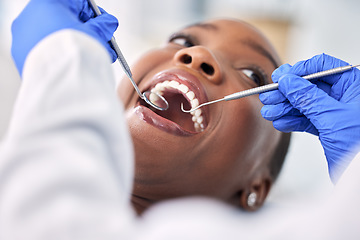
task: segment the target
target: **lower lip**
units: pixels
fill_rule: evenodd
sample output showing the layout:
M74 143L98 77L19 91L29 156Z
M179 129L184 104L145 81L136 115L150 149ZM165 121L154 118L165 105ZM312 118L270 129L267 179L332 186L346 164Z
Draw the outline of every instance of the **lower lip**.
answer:
M147 123L161 130L174 135L183 136L191 136L197 134L196 132L190 132L185 130L175 123L158 115L149 109L143 106L139 105L134 110L136 115L141 119Z

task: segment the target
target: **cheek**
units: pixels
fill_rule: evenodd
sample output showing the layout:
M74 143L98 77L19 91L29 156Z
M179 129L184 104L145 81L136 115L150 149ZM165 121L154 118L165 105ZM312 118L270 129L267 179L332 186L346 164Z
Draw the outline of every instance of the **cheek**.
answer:
M217 150L222 153L222 162L220 165L224 166L224 160L228 161L229 167L237 170L233 174L245 173L245 175L255 167L257 159L261 160L264 159L264 152L266 152L268 148L268 143L271 142L272 134L276 131L272 126L272 124L261 117L260 110L262 106L256 95L245 99L236 100L232 102L227 103L229 106L224 110L222 122L219 128L218 143L222 142L220 149Z
M140 57L131 67L132 73L133 71L134 79L135 81L139 81L139 79L141 79L150 72L154 71L158 68L163 64L168 63L172 60L173 54L171 51L164 49L157 49L148 52Z
M244 165L247 165L248 170L246 171L250 174L259 169L259 166L263 166L268 163L269 159L273 156L275 150L280 140L281 133L274 128L271 122L266 120L261 116L260 112L262 105L259 100L257 96L247 98L248 103L243 111L244 116L243 127L239 126L237 130L240 134L241 138L239 138L239 142L246 142L247 149L242 149L243 153L242 153L245 157L242 161Z
M161 70L161 66L171 61L173 54L169 51L165 49L157 49L148 52L140 57L135 63L130 66L133 76L134 81L139 85L140 85L143 78L148 75L153 74L153 75ZM117 92L120 99L127 105L130 98L133 94L135 90L127 76L124 75L123 79L119 83Z
M255 95L227 102L224 106L223 114L225 118L226 124L224 124L223 129L231 138L233 145L237 145L238 153L246 159L257 157L262 148L266 149L268 141L271 141L271 136L276 130L273 128L272 123L266 120L262 117L260 112L263 105L260 101L258 95ZM228 75L228 88L231 87L231 90L226 90L229 92L234 92L244 90L251 88L251 82L247 82L248 80L242 78L237 74L232 75Z
M257 110L252 104L242 100L234 100L237 101L242 101L242 103L226 102L229 106L223 109L222 116L216 129L211 135L207 136L209 140L204 144L203 151L197 161L200 166L197 168L202 169L200 174L197 174L199 180L204 179L208 180L205 186L210 185L212 187L206 191L212 191L214 195L218 196L225 199L229 198L239 186L239 184L246 184L248 181L254 165L254 158L257 153L255 149L258 144L259 136L257 128L261 125L258 121L259 115L256 114Z
M260 131L263 121L261 121L260 108L260 103L252 97L249 97L245 99L235 100L234 106L229 106L228 112L228 118L226 126L226 131L231 138L232 144L239 154L244 158L248 158L249 153L251 153L253 148L261 137Z

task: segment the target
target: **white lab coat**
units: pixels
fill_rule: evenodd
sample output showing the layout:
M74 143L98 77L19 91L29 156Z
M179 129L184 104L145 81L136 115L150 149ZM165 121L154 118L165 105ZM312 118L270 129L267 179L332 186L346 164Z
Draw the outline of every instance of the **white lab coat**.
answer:
M295 208L266 208L255 213L245 213L211 199L197 198L180 199L162 203L149 210L142 218L137 218L129 202L134 169L132 144L123 114L123 109L116 96L114 79L110 65L110 59L105 49L95 40L81 33L70 30L63 30L48 37L35 47L28 57L24 69L22 86L14 109L11 125L0 149L0 239L75 239L99 239L103 240L114 239L242 239L360 239L360 207L360 154L355 158L337 185L334 193L327 203L302 206Z

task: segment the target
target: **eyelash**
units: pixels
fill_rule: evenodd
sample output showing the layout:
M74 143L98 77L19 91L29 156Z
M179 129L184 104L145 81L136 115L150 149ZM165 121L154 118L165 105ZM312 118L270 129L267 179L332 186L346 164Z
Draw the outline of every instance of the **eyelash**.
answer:
M171 43L185 47L192 47L196 45L195 42L190 35L188 35L181 33L175 33L170 37L168 42ZM183 42L178 43L181 39Z
M265 73L260 69L240 68L242 69L237 69L240 71L248 78L252 80L253 82L259 86L262 86L266 84L267 82L267 78Z

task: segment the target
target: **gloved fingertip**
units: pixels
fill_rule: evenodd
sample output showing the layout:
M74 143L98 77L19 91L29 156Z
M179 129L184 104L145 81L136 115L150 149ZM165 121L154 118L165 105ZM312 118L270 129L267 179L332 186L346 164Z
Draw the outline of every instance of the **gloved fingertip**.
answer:
M99 6L99 8L102 13L103 14L97 17L101 17L103 22L107 23L107 26L113 28L113 32L114 31L118 28L119 24L119 22L118 20L114 15L110 14L101 8Z
M277 121L273 121L273 127L277 130L283 132L289 132L291 131L286 131L285 127L284 129L283 127L280 123L279 125Z
M294 98L296 98L303 93L308 89L308 85L312 83L296 75L292 74L284 74L279 78L278 85L279 83L278 89L291 103L294 102Z
M283 73L288 71L292 66L290 64L286 63L287 64L284 64L277 68L275 71L279 73Z
M259 100L264 104L266 104L268 97L269 96L265 93L260 93L259 96Z
M276 120L274 121L273 122L273 127L277 130L282 132L287 133L294 131L295 130L291 129L292 128L283 123L284 122L280 120Z
M291 67L291 65L289 64L284 64L282 65L273 71L273 72L271 76L271 77L273 81L273 82L277 82L278 78L283 74L288 72Z
M286 101L286 99L282 93L278 90L276 90L272 91L266 92L259 94L259 98L261 102L265 105L269 105L278 104Z
M260 111L261 114L263 118L267 119L268 121L267 116L267 107L265 106L263 106Z
M101 14L107 14L107 13L102 7L98 6L99 10L100 10Z
M112 63L114 63L117 59L117 55L113 48L111 47L110 40L105 46L110 56Z
M263 106L260 112L263 118L269 121L273 121L275 118L274 116L269 109L272 107L269 106L265 106L267 105Z
M112 55L111 53L112 61L113 64L117 59L117 55L115 51L111 51Z
M106 42L111 40L118 26L118 22L116 18L113 16L108 14L104 14L94 18L93 18L86 22L87 25L92 27L93 31L92 35L96 34L101 40Z
M112 29L116 30L119 24L118 19L114 16L110 14L106 13L104 14L103 14L97 17L99 21L106 23L107 26L112 28Z
M280 90L284 90L285 86L287 87L291 84L293 86L302 85L303 83L307 85L311 84L309 81L302 78L301 77L294 74L289 73L285 73L287 74L283 74L278 80L280 93L281 92L284 94L284 93L285 92Z

